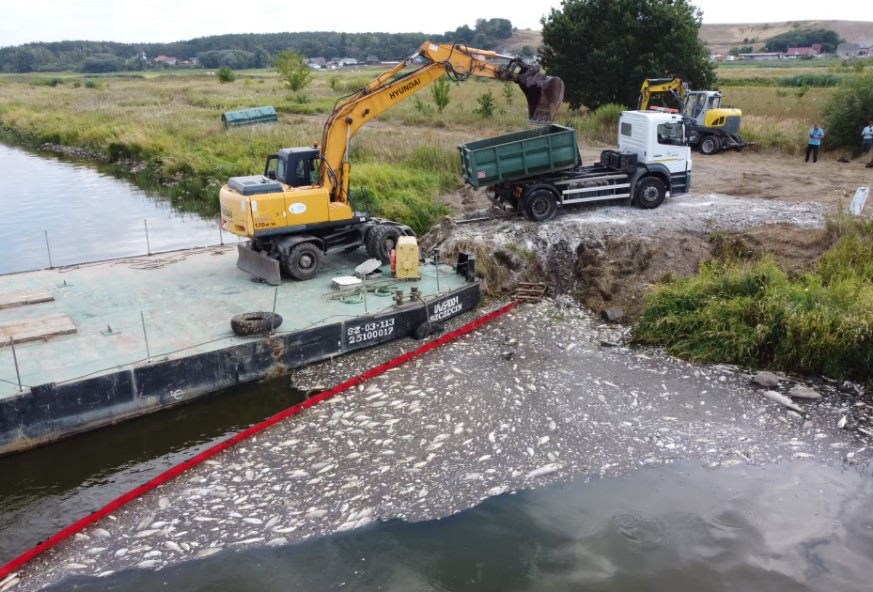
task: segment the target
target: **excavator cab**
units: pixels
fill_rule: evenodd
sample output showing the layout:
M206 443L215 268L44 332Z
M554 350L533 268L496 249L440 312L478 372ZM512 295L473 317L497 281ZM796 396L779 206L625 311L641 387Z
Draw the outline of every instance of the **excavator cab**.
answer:
M316 181L317 162L319 157L319 150L315 148L304 147L302 148L289 148L281 149L278 153L268 156L265 166L264 176L272 180L277 180L291 187L300 187L313 185Z

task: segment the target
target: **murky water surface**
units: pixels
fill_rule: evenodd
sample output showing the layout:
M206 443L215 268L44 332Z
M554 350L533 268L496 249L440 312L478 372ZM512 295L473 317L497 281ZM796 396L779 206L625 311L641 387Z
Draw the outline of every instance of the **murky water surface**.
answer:
M0 458L0 565L66 526L213 444L304 399L304 394L289 388L286 379L234 389L188 404L61 441L23 453Z
M206 220L196 215L175 212L166 201L148 194L124 181L100 172L90 164L30 152L0 144L0 174L4 188L0 195L3 214L0 218L0 274L46 268L50 266L61 266L111 258L133 256L176 249L237 241L233 235L220 235L217 220Z
M807 462L758 467L737 467L709 470L688 463L645 469L628 478L574 483L494 498L445 520L415 524L393 521L292 546L260 549L237 553L226 552L159 571L133 570L97 579L67 578L51 590L284 591L322 590L451 591L573 590L695 592L704 591L775 591L838 590L845 592L869 590L873 548L873 480L868 471L843 471Z

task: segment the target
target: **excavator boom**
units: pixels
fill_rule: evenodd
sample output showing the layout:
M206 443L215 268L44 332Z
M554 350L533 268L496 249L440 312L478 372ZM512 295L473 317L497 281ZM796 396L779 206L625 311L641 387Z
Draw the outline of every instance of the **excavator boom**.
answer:
M564 85L560 78L543 75L537 64L529 65L516 58L489 51L470 48L460 44L436 44L426 41L417 52L393 68L381 74L355 93L339 102L325 123L322 139L322 160L319 172L320 185L330 188L331 201L348 203L348 151L350 141L360 127L391 107L408 98L445 74L453 80L462 81L472 76L489 78L518 84L527 99L529 120L533 123L552 123L563 101ZM420 61L424 63L412 72L403 72ZM497 64L495 60L508 61L505 65Z

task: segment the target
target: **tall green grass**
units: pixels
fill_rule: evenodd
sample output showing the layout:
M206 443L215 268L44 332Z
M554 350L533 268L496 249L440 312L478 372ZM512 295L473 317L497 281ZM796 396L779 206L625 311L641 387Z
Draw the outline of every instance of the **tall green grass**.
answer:
M853 223L847 225L843 234L817 262L813 270L801 275L787 275L768 259L744 265L712 261L703 265L697 277L677 279L658 287L647 299L635 337L636 343L664 345L672 355L705 362L721 362L868 381L873 380L873 223Z

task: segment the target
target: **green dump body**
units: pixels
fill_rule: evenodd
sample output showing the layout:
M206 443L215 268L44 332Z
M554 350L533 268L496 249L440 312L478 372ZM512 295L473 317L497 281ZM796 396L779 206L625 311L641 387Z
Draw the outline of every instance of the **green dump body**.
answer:
M496 184L513 181L572 168L581 164L576 140L576 129L553 124L541 128L512 133L459 145L462 175L465 182L476 188Z
M224 112L221 117L222 122L225 128L231 127L269 123L277 122L277 114L275 108L271 106L265 106L253 108Z

